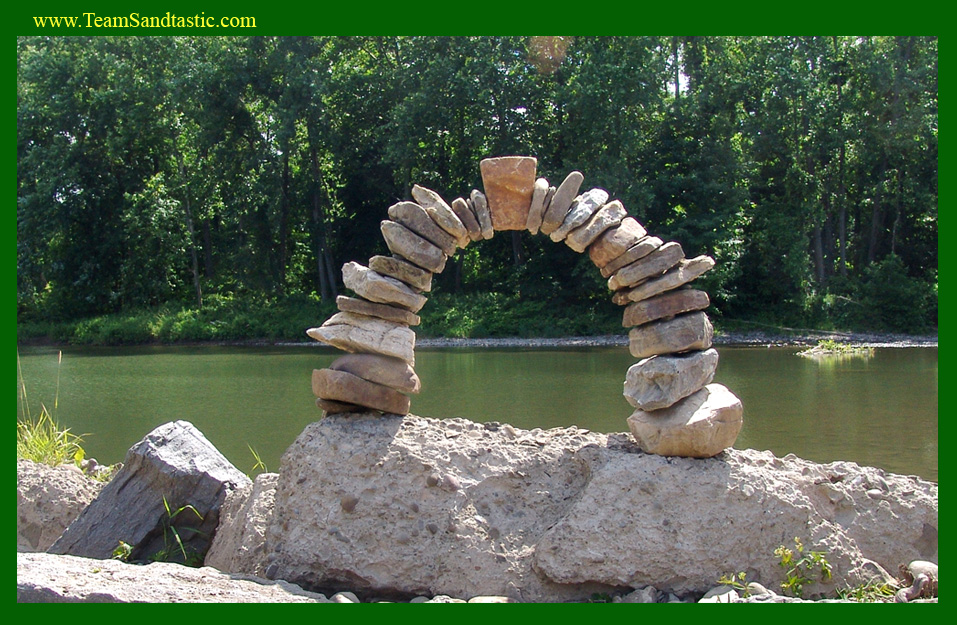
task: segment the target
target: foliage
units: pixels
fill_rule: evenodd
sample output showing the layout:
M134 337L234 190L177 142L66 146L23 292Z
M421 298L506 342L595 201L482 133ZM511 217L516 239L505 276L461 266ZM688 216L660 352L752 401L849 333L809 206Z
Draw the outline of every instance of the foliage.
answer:
M125 541L120 540L117 547L114 550L111 555L111 559L118 560L124 562L129 562L129 560L132 555L134 547Z
M268 468L262 460L258 452L251 446L247 445L248 448L253 457L255 462L251 470L251 474L252 473L260 472L258 473L268 472Z
M803 544L799 538L795 536L794 540L795 546L794 550L782 545L776 549L774 553L779 559L778 565L785 571L785 579L780 586L785 594L796 597L802 597L804 586L819 580L826 581L832 578L832 569L826 558L826 553L818 551L808 551L805 555Z
M62 351L58 355L58 368L56 390L52 412L42 403L39 415L34 417L30 408L26 385L18 357L18 397L21 408L17 421L17 458L55 466L71 462L78 466L85 459L85 453L81 445L84 436L72 434L68 428L62 428L56 418L59 396L59 368L62 362Z
M871 582L854 587L838 590L837 594L839 598L854 601L861 603L880 603L892 601L895 595L896 588L890 584L886 583Z
M748 585L746 572L742 571L732 575L722 575L719 579L717 583L728 586L739 592L742 597L747 597L752 594Z
M151 556L151 561L163 562L177 561L188 566L198 567L203 565L203 554L199 554L192 548L185 544L180 534L180 529L175 524L178 517L185 512L192 512L199 521L203 520L202 516L193 506L188 504L172 510L165 496L163 500L165 511L165 517L161 520L164 546L161 550ZM188 528L187 531L197 533L196 529Z

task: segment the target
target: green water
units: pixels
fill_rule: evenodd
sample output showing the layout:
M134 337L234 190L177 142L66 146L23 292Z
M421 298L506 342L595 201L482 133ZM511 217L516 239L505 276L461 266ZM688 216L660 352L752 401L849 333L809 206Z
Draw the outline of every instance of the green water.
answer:
M321 418L310 389L311 370L329 365L341 352L319 347L131 347L127 348L64 348L61 365L55 348L20 348L20 358L30 409L36 414L41 403L56 411L60 424L85 437L87 454L105 463L121 461L127 449L157 425L180 418L191 422L241 470L251 472L255 463L251 446L273 472L279 469L281 455L307 424ZM744 402L744 426L734 447L768 450L780 456L790 453L818 462L845 460L938 481L938 356L936 348L877 348L869 359L815 360L798 357L794 348L719 347L720 360L715 381L727 386ZM635 362L624 347L568 349L418 349L416 368L424 388L413 400L412 413L433 417L463 417L473 420L507 422L524 429L576 426L602 432L627 431L626 419L632 410L621 394L626 369Z

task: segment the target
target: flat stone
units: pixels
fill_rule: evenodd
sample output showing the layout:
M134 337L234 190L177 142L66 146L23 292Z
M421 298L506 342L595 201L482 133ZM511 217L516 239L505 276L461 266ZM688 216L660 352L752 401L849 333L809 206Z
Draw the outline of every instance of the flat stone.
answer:
M524 230L526 226L536 177L537 158L525 156L506 156L495 158L483 159L479 164L494 230Z
M651 253L664 243L660 238L652 236L645 236L619 256L609 262L603 267L600 270L602 276L608 278L623 267L644 257Z
M555 230L549 234L550 239L555 242L563 241L571 231L585 224L599 208L608 201L608 192L602 189L594 188L575 198L561 225Z
M380 274L394 278L421 292L430 292L433 274L397 257L373 256L370 260L369 267Z
M583 252L602 234L608 229L619 225L622 219L627 216L627 212L619 200L613 200L596 211L586 223L568 233L564 241L570 248L579 253Z
M537 234L542 222L546 205L546 198L550 188L547 180L543 178L539 178L535 182L533 189L532 199L526 224L526 228L532 235Z
M681 260L677 266L658 277L648 280L627 291L616 293L616 297L620 295L623 301L638 302L682 286L692 281L712 268L715 264L713 259L707 256L700 256L692 259Z
M388 321L409 326L417 326L421 321L419 316L406 310L385 304L371 302L367 300L339 295L336 299L337 307L341 311L379 318Z
M743 423L743 407L741 401L725 387L719 384L710 384L668 408L652 412L638 410L629 417L627 421L631 432L640 448L647 453L668 456L676 456L696 458L707 458L715 456L733 445Z
M341 312L333 315L320 327L307 330L307 335L317 340L351 353L374 353L398 358L414 366L415 333L407 326L377 318L348 312Z
M408 414L411 403L409 397L391 388L365 380L346 372L329 369L313 370L312 379L313 394L320 398L337 402L359 405L386 413L400 415Z
M440 248L398 223L386 220L381 222L380 227L383 237L390 251L394 254L409 261L419 267L433 273L440 273L444 270L447 258Z
M696 312L677 316L669 320L655 322L634 328L629 333L629 349L631 354L638 358L645 358L655 355L707 349L711 347L713 336L713 328L705 312Z
M457 239L438 226L438 225L424 208L414 202L402 201L389 207L388 214L391 220L401 224L438 247L448 256L453 255L457 248Z
M372 301L406 309L414 313L421 309L428 299L396 279L382 275L354 261L343 264L342 270L344 285L363 298Z
M685 257L681 245L676 242L670 242L661 246L650 254L622 268L609 278L607 283L610 290L615 291L633 286L651 278L662 274L676 265Z
M471 241L477 241L482 240L481 228L479 224L476 216L468 201L463 198L457 198L450 204L453 211L467 229L469 237Z
M407 363L399 359L373 354L350 354L339 358L329 365L330 370L344 371L368 381L388 387L404 393L417 394L421 389L420 380L411 366Z
M646 230L638 221L631 217L625 217L617 227L610 228L597 239L588 249L589 256L594 264L600 268L624 253L647 235Z
M696 392L712 381L719 360L717 351L712 348L707 350L691 352L683 355L659 355L644 359L628 368L624 385L623 395L632 406L645 411L653 411L663 409Z
M416 202L424 208L432 219L444 230L455 238L459 247L466 247L470 241L467 229L449 205L436 192L414 184L411 193Z
M368 410L366 407L355 404L335 401L321 398L316 398L316 405L324 412L329 415L345 414L350 413L363 413Z
M479 222L483 239L486 240L493 238L494 234L494 230L490 211L489 210L487 197L479 190L473 189L470 194L470 199L474 211Z
M562 224L568 211L577 195L584 178L582 173L578 171L571 171L557 188L546 209L539 229L542 234L549 235Z
M625 308L622 323L623 327L633 327L674 316L683 313L706 309L711 304L708 294L704 291L692 289L678 289L630 304Z

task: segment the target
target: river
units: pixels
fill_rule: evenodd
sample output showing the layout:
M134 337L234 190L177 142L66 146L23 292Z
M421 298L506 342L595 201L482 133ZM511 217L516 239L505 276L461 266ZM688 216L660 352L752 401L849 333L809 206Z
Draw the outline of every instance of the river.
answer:
M105 463L121 461L127 449L158 425L180 418L191 422L239 469L251 473L256 462L252 449L272 472L279 469L281 455L307 424L321 418L309 385L312 369L325 367L342 353L325 347L167 347L79 348L20 347L19 356L30 414L37 415L42 401L74 434L83 434L86 453ZM715 381L729 387L744 403L744 425L734 447L769 450L780 457L789 453L818 462L845 460L938 481L938 348L876 348L870 358L810 359L797 356L795 347L718 347L720 360ZM462 348L416 349L416 370L422 380L423 392L412 399L412 412L422 416L506 422L525 429L576 426L602 432L627 432L626 420L632 410L621 394L626 369L636 361L624 347L532 349ZM25 405L18 400L18 417Z

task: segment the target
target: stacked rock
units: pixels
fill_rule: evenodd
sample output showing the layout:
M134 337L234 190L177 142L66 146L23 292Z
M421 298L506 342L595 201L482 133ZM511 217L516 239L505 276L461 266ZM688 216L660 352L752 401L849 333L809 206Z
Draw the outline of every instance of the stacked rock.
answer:
M415 326L433 275L443 271L448 258L471 242L493 238L495 230L527 230L533 234L541 233L579 253L586 252L608 282L615 303L625 306L623 325L630 328L630 353L642 360L627 371L624 396L637 409L627 421L634 437L644 452L707 458L732 445L741 427L742 403L721 385L711 384L718 358L711 346L713 329L704 311L710 302L707 294L686 285L715 265L709 256L685 259L681 245L654 237L602 188L579 192L584 176L578 171L571 172L557 188L536 175L537 159L523 155L485 159L479 163L485 192L473 189L468 199L458 198L449 205L435 192L417 185L412 188L413 201L399 202L388 209L389 219L381 222L381 231L392 257L374 256L367 267L352 261L343 266L343 283L359 297L338 297L338 312L320 327L307 330L311 337L352 353L313 373L313 388L318 404L327 414L372 410L403 415L410 411L409 395L419 392L420 382L414 371Z

